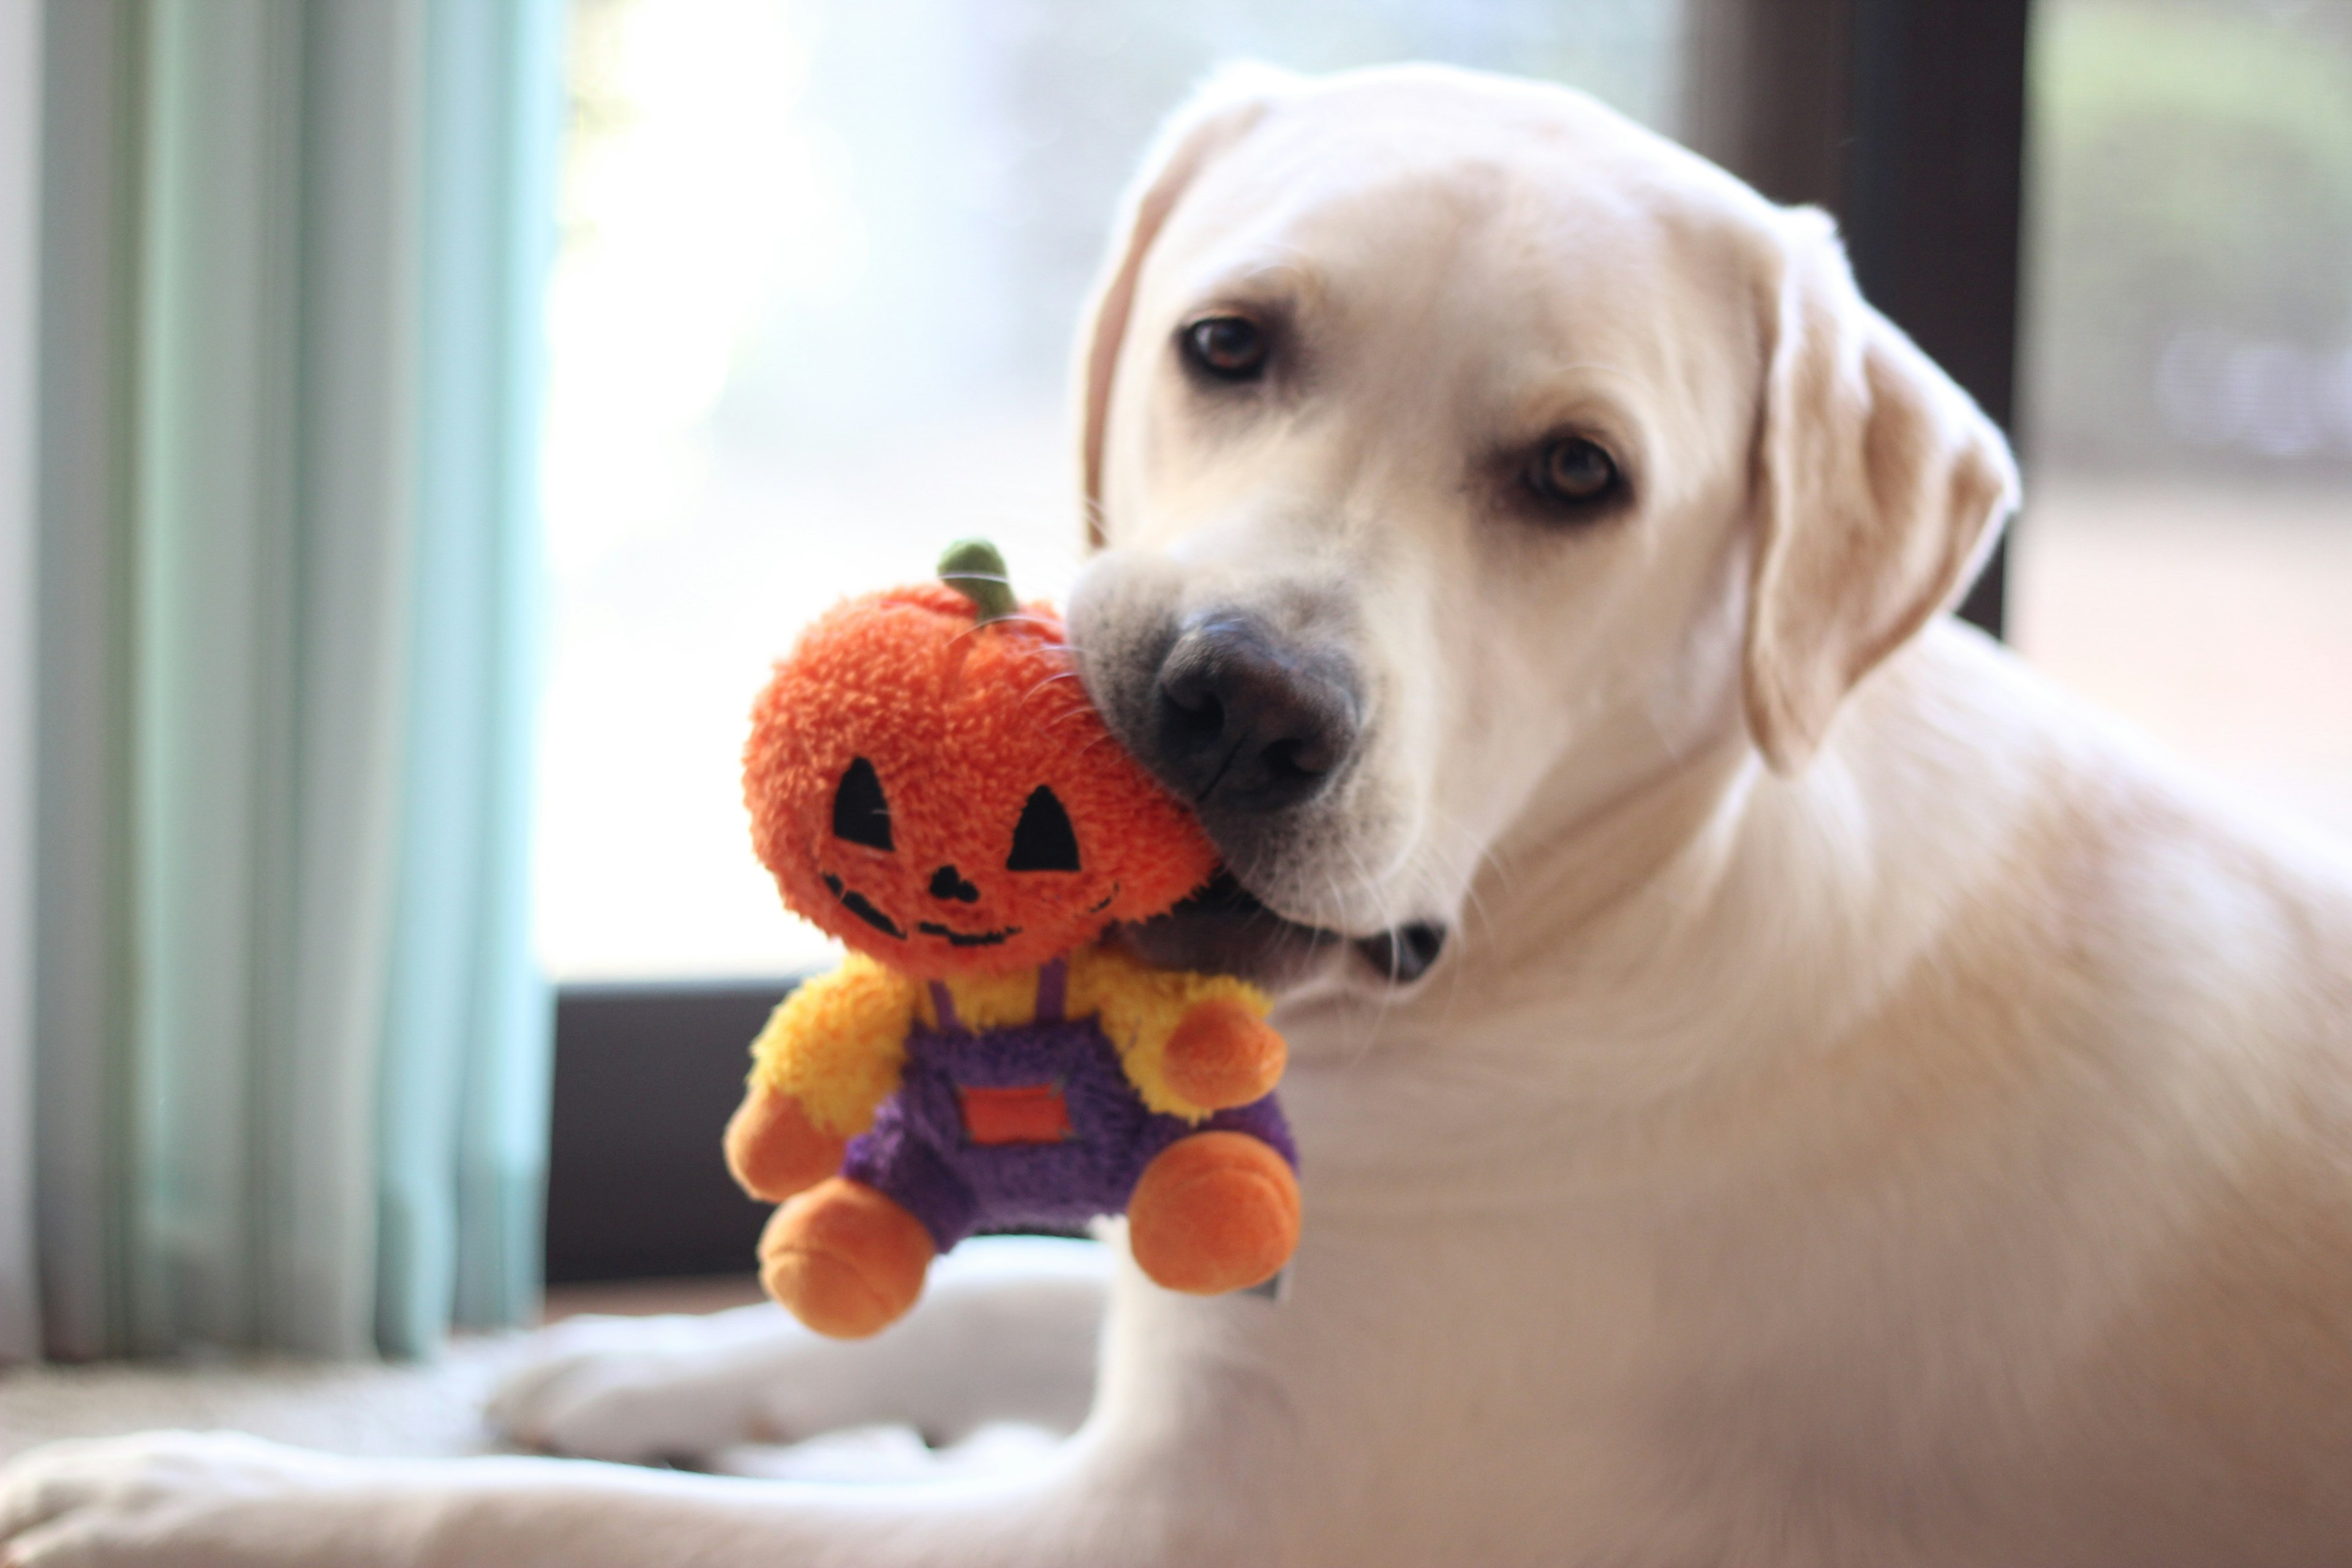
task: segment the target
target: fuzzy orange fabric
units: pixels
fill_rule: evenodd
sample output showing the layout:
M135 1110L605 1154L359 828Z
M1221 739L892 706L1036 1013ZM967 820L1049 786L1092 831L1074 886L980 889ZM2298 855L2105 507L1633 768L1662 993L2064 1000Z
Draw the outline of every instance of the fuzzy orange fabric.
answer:
M1190 1100L1174 1084L1167 1063L1167 1046L1195 1009L1209 1003L1229 1004L1260 1021L1271 1011L1271 1000L1262 991L1231 976L1154 969L1107 942L1072 957L1068 1006L1073 1016L1096 1016L1120 1058L1124 1070L1149 1109L1198 1122L1218 1107Z
M755 1081L726 1127L722 1146L730 1172L746 1193L765 1202L779 1203L838 1172L848 1139L815 1126L797 1099Z
M920 1223L891 1199L857 1182L835 1175L798 1195L774 1212L759 1243L762 1282L771 1296L814 1331L837 1338L866 1338L900 1318L919 1298L935 1249Z
M1185 1137L1163 1151L1143 1173L1128 1208L1131 1255L1145 1275L1165 1289L1193 1294L1216 1294L1262 1284L1279 1271L1295 1251L1300 1223L1300 1195L1295 1175L1277 1153L1255 1137L1213 1130Z
M1209 879L1216 858L1194 819L1114 742L1080 689L1059 617L1042 605L982 626L965 595L940 583L847 600L809 627L756 701L744 783L758 852L792 910L898 972L922 980L1033 968L1097 937L1110 923L1159 914ZM808 710L829 716L822 726L788 721Z
M1244 999L1224 996L1195 1005L1164 1045L1164 1071L1171 1089L1189 1101L1213 1110L1244 1105L1274 1090L1286 1062L1286 1042Z

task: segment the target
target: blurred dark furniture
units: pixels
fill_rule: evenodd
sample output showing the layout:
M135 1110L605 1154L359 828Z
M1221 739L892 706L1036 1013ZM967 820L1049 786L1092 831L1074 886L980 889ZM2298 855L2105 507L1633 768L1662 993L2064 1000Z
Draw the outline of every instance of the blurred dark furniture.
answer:
M743 1196L724 1170L719 1133L743 1091L749 1045L790 983L767 982L566 986L558 996L546 1233L547 1279L558 1283L749 1271L767 1207Z

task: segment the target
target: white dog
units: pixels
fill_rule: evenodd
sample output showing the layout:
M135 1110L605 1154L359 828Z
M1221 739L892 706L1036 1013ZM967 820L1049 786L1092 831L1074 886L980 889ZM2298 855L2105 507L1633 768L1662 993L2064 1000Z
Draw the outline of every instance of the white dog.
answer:
M1087 684L1130 743L1196 797L1246 893L1147 935L1174 952L1244 943L1283 978L1307 1225L1284 1299L1170 1296L1115 1261L1091 1417L1022 1479L827 1489L527 1458L365 1466L225 1438L170 1435L48 1449L8 1472L0 1530L22 1564L902 1565L2134 1564L2352 1563L2352 868L2228 815L1940 611L1964 584L2014 499L2011 458L1979 410L1856 294L1832 231L1571 92L1437 68L1307 80L1231 75L1178 119L1145 172L1081 359L1087 475L1106 549L1074 607ZM768 1313L597 1331L507 1391L505 1417L551 1445L630 1457L887 1416L952 1433L996 1410L1074 1418L1104 1276L1086 1248L1040 1244L959 1258L905 1326L866 1346L820 1345Z

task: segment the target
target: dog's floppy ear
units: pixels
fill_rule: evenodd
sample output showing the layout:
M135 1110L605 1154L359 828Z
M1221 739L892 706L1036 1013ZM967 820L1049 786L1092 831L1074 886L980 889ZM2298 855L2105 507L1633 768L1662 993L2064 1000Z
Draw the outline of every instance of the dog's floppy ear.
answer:
M1897 328L1861 300L1831 220L1816 209L1780 214L1778 298L1773 299L1754 504L1756 533L1745 657L1745 702L1755 742L1775 770L1794 773L1811 757L1846 692L1964 588L1983 561L2017 495L2017 474L2004 437L1975 404Z
M1113 227L1113 247L1093 298L1080 339L1075 381L1080 395L1081 475L1090 547L1103 543L1100 515L1103 451L1112 384L1144 258L1183 193L1209 163L1244 136L1260 120L1275 98L1298 81L1291 73L1254 62L1237 62L1221 68L1163 124L1123 200Z

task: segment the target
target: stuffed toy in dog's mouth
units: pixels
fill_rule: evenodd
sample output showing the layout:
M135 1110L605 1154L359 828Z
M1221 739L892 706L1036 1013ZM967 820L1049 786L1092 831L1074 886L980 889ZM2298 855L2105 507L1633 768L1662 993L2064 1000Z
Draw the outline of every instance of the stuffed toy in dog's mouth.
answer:
M1117 928L1119 940L1140 958L1155 966L1233 974L1273 990L1304 979L1333 944L1346 943L1380 975L1400 985L1420 979L1438 959L1447 935L1444 926L1417 921L1362 939L1291 921L1270 909L1223 867L1211 882L1159 918Z

